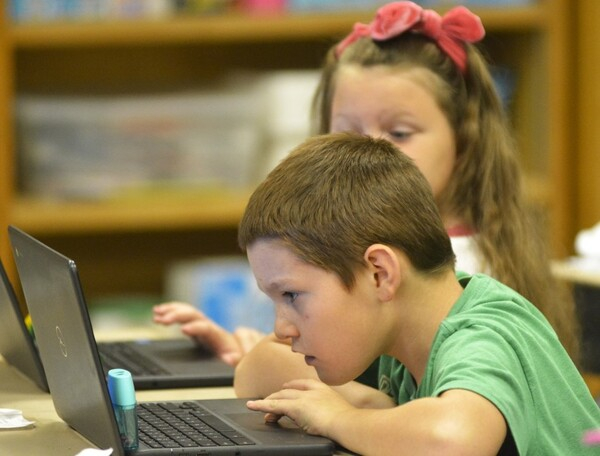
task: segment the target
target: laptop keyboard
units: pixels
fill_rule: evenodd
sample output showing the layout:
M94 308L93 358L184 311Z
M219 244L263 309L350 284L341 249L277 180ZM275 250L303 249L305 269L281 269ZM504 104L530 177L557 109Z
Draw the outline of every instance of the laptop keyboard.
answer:
M103 368L105 372L113 368L125 368L130 371L133 376L156 375L168 374L168 372L151 359L143 355L133 348L130 344L117 342L105 343L99 345L99 352Z
M195 402L171 403L164 403L139 403L137 408L139 436L140 441L152 448L168 448L254 445L253 441Z

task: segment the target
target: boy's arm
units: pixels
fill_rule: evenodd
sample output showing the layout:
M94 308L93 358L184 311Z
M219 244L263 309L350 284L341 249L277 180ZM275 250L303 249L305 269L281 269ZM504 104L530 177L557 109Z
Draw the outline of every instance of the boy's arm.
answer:
M303 355L292 352L289 342L277 338L274 334L270 334L261 340L250 352L245 355L237 366L235 371L234 386L237 397L254 397L263 398L282 389L285 383L298 379L319 379L315 369L305 363ZM377 390L356 382L350 382L344 385L332 387L350 403L357 407L384 408L394 406L393 400Z
M292 352L289 340L280 340L272 333L265 337L241 359L235 369L234 386L235 392L238 397L257 397L264 398L281 389L284 383L299 378L305 378L318 379L316 371L305 363L303 355Z
M460 455L496 455L505 439L507 428L503 416L491 402L475 393L464 390L448 390L438 397L418 399L405 404L384 409L363 409L352 406L333 390L322 383L311 380L301 380L287 383L284 389L264 400L248 402L249 408L266 412L267 421L274 421L286 414L307 432L331 438L347 449L364 455L429 454Z
M449 390L438 397L424 398L385 410L376 410L354 409L356 414L346 414L339 420L334 420L331 430L335 437L331 437L343 446L363 455L390 455L405 454L418 455L433 454L471 456L497 455L506 436L507 428L503 415L491 402L475 393L465 390Z

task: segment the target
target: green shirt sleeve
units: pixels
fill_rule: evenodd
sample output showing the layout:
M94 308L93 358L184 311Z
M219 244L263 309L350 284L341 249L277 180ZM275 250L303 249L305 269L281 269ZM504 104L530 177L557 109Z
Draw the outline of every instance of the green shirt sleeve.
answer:
M537 421L534 415L533 399L526 376L517 355L507 341L490 328L474 326L451 334L438 348L430 376L426 377L419 388L419 396L438 396L448 389L462 389L471 391L480 395L494 404L504 416L521 453L526 455L528 448L529 436L534 435Z

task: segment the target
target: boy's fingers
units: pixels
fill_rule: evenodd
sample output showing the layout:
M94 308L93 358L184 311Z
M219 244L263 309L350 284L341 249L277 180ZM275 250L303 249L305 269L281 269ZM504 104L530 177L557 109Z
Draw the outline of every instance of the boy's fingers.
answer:
M272 412L264 409L264 406L267 405L264 401L247 401L247 407L252 410L260 412L260 411L264 412L264 419L265 423L273 424L278 422L285 415L278 413Z
M265 422L268 423L277 423L284 415L277 414L273 413L266 413L264 417Z

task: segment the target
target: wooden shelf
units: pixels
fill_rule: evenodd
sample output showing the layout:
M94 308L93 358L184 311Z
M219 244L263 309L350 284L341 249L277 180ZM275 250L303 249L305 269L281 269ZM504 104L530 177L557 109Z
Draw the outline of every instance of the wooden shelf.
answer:
M49 235L56 234L70 234L151 231L189 229L235 228L240 220L251 192L252 191L192 192L161 193L131 198L91 201L64 201L48 200L21 196L14 201L10 219L12 223L33 234ZM531 177L525 180L525 191L528 201L539 206L546 206L550 204L550 191L541 177Z
M582 374L585 381L589 388L591 393L594 398L600 398L600 373L586 373L588 372Z
M168 195L89 202L63 202L21 197L15 201L10 219L11 223L32 234L39 235L127 232L178 230L195 228L199 229L236 228L251 193L247 191L234 192L230 191L219 193L180 193Z
M250 192L155 195L89 202L56 202L19 195L16 129L13 108L17 96L24 94L55 95L98 95L158 93L178 89L199 89L221 80L233 70L265 71L319 67L328 46L349 32L353 23L370 21L374 11L345 13L250 16L236 14L178 17L155 20L68 21L41 23L10 23L4 9L0 12L0 159L0 228L13 223L78 259L89 273L86 279L95 295L113 291L158 290L166 262L188 256L237 252L235 231ZM572 4L566 0L538 0L525 7L472 8L482 19L488 34L483 45L493 63L512 69L518 78L511 108L518 145L526 174L525 195L546 220L555 258L565 256L564 246L572 246L574 205L572 145L571 85L570 76L572 47L569 43ZM0 238L0 252L5 259L11 253L6 236Z
M260 41L304 40L344 35L353 23L359 21L370 21L373 12L366 13L315 14L268 16L251 16L230 14L219 16L180 17L162 20L126 20L101 22L81 21L15 24L9 28L9 36L15 48L29 49L39 49L61 47L90 47L132 45L148 46L153 44L216 43ZM539 29L547 26L547 10L538 4L520 8L488 8L476 10L489 32Z

